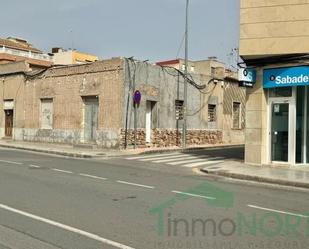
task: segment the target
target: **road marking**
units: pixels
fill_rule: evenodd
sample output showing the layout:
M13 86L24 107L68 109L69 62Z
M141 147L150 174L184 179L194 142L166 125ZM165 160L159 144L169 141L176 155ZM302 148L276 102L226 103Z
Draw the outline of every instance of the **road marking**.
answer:
M279 210L271 209L258 206L252 205L246 205L251 208L258 209L266 211L274 212L276 213L285 214L298 217L305 218L309 218L309 215L297 214L298 213L287 212Z
M185 155L184 156L175 158L171 158L162 160L160 159L161 160L151 161L154 163L164 163L169 162L182 160L183 161L187 159L198 159L198 157L194 156L195 157L191 156Z
M153 158L141 159L138 161L151 161L155 160L153 161L168 159L184 157L184 155L176 155L172 156L163 156L159 158Z
M171 165L178 165L187 163L200 162L205 161L205 159L195 159L187 160L188 159L180 161L168 163L166 164Z
M134 248L127 246L111 240L107 239L106 239L95 234L90 233L61 223L48 219L39 216L26 212L10 207L6 205L0 204L0 208L20 215L39 221L68 231L71 232L81 235L90 239L92 239L117 248L122 249L134 249Z
M180 194L189 196L194 197L202 198L211 200L215 200L217 198L213 197L212 197L200 195L190 193L177 191L172 191L172 193Z
M80 173L79 175L82 176L95 179L103 180L107 180L107 178L100 177L92 175Z
M54 168L51 170L58 172L70 174L74 174L73 173L72 171L68 171Z
M224 162L225 161L216 160L212 160L214 161L207 161L195 163L187 164L186 164L181 167L191 167L189 168L194 167L206 165L217 164Z
M125 158L128 160L142 159L151 158L161 157L163 156L174 155L177 153L169 153L171 154L167 154L151 155L141 156L133 157Z
M119 183L129 185L141 187L150 189L154 189L156 187L152 186L145 185L133 183L124 181L116 181Z
M8 163L9 164L21 165L24 163L16 162L12 161L0 160L0 162Z
M33 164L29 165L31 168L41 168L41 166L35 165L31 165Z

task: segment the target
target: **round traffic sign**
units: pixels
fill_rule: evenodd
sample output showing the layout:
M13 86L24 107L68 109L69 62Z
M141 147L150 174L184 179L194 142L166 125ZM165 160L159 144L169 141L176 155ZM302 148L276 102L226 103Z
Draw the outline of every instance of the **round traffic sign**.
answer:
M139 104L141 101L141 92L138 90L137 89L134 93L134 94L133 98L135 103Z

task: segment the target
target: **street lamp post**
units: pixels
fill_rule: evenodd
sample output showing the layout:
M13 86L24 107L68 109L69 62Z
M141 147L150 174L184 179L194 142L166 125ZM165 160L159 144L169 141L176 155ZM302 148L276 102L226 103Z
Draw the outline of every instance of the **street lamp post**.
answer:
M183 148L186 148L186 144L187 126L187 87L188 81L187 83L188 71L188 34L189 26L188 28L189 12L189 0L186 0L186 14L185 41L185 68L184 75L185 73L184 86L184 95L183 114Z

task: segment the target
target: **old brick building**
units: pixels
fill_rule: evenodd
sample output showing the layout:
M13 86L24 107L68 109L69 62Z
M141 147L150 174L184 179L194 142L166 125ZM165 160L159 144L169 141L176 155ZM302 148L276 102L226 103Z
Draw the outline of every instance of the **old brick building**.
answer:
M83 65L76 65L56 67L36 72L30 71L26 62L8 65L0 66L0 136L16 140L73 144L88 144L106 148L117 148L130 147L134 142L134 123L136 123L137 132L136 140L137 146L152 146L156 147L181 145L181 134L182 120L175 119L183 101L183 75L177 70L154 65L143 62L119 58L114 58ZM243 142L244 117L244 103L245 97L244 90L238 86L238 82L229 74L225 74L223 81L214 81L211 75L193 74L192 81L197 85L189 84L188 93L188 144L203 144L229 142ZM134 112L132 97L134 90L139 90L142 95L141 101Z

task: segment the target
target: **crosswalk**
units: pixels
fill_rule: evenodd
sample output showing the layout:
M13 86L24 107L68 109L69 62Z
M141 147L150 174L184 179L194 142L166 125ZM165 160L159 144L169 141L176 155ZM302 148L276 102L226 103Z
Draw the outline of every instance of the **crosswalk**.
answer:
M185 167L187 168L204 167L211 166L225 162L223 157L212 157L208 155L201 155L187 154L175 152L176 153L165 154L145 155L135 156L131 156L124 159L129 160L133 160L141 162L148 162L156 164L163 164L173 166Z

